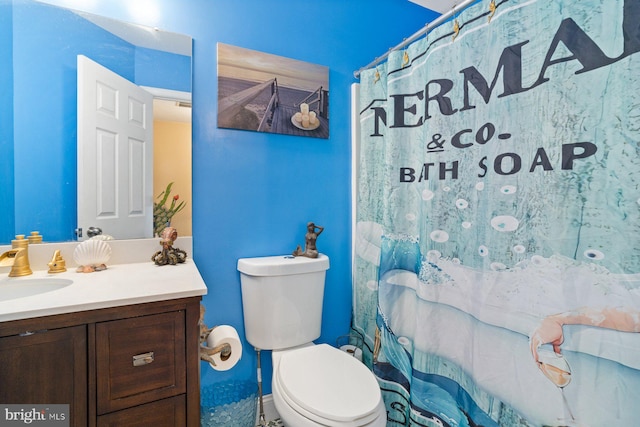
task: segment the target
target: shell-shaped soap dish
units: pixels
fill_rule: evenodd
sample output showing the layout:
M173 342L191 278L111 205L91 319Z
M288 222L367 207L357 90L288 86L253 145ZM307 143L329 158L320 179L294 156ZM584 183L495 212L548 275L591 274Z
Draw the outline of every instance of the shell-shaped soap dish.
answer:
M89 239L78 244L74 251L73 257L78 266L77 272L91 272L103 270L107 268L106 264L110 258L111 254L111 247L105 240L93 239Z

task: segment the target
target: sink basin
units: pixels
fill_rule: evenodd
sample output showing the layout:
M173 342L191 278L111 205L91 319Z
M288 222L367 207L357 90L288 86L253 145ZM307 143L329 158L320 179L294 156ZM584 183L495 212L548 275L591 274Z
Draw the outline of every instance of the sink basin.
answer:
M70 285L74 282L70 279L54 278L34 278L32 279L20 279L0 282L0 301L4 301L27 297L54 291Z

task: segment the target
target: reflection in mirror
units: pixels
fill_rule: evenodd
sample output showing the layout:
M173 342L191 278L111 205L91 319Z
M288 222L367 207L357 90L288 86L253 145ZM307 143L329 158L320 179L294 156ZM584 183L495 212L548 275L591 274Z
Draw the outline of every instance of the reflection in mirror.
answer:
M186 208L175 217L172 223L182 236L191 234L191 119L190 108L191 76L191 37L117 21L32 0L0 0L0 75L9 77L0 79L0 169L0 244L6 244L17 234L28 234L32 231L40 231L46 242L76 240L77 82L77 55L84 55L154 94L154 110L163 112L162 118L154 117L154 154L170 153L170 160L154 159L154 198L171 182L175 182L172 192L186 202ZM181 119L166 115L165 108L157 107L162 103L183 115Z

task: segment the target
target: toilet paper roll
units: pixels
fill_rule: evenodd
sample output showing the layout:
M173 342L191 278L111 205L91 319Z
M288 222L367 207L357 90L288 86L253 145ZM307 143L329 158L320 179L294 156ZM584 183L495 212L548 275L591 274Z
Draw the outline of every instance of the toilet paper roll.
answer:
M215 361L215 365L210 362L210 366L215 370L220 371L225 371L231 369L240 359L242 355L242 345L236 329L228 325L223 325L214 327L213 329L207 338L207 346L213 348L223 344L229 344L231 348L231 354L224 358L220 352L212 355L212 359Z
M353 345L344 345L340 347L340 350L344 351L351 355L360 361L362 361L362 350L359 348Z

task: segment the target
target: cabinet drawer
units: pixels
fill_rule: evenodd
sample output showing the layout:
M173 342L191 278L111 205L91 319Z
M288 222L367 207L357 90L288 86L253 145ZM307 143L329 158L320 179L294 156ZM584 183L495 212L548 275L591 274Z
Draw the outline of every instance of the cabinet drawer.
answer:
M183 310L99 323L96 326L97 413L103 414L181 394L186 392L185 321Z
M98 417L97 427L151 427L168 426L182 427L186 425L186 409L185 396L181 395L175 397L169 398L104 415Z

